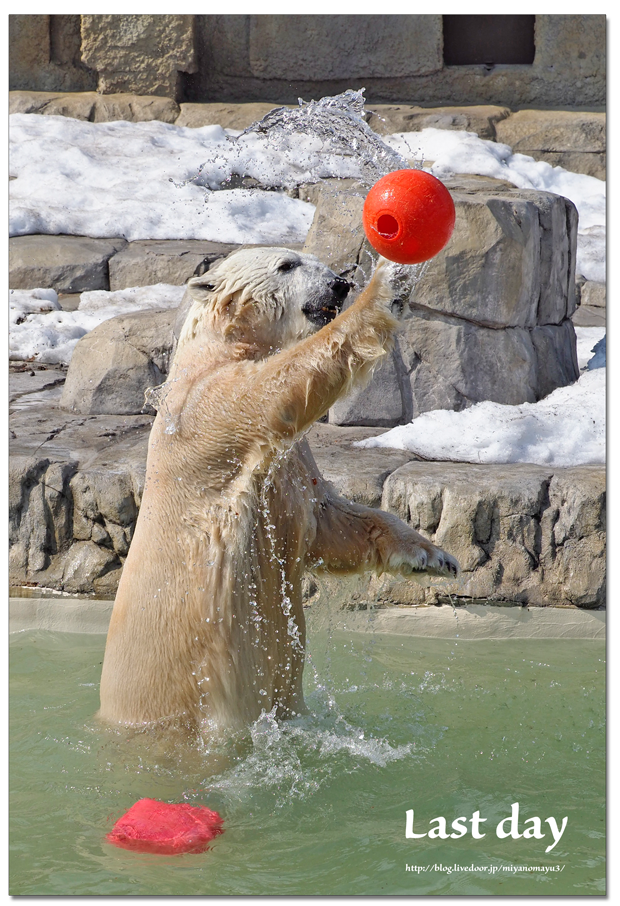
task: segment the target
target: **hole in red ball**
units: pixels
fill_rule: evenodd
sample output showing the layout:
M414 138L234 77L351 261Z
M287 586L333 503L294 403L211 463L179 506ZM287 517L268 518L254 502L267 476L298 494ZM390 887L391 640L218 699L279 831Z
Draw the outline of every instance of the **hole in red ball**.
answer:
M399 228L397 219L390 214L381 214L377 221L377 232L385 239L394 239L398 233Z
M391 239L395 238L399 231L399 225L397 220L390 214L381 214L377 221L377 232L383 237L387 239Z

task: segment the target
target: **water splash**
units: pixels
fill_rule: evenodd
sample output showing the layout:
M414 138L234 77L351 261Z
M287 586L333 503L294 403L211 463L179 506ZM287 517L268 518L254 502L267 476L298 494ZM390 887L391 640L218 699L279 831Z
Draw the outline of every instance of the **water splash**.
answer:
M144 395L145 401L145 407L149 406L161 412L164 418L165 426L165 433L170 435L176 433L178 426L178 418L172 414L167 404L166 399L170 389L169 381L155 387L147 388Z
M373 132L364 119L364 88L357 91L350 89L338 95L305 102L300 97L297 108L278 107L271 111L264 117L244 130L238 140L252 134L260 135L270 144L281 150L292 149L301 134L319 141L322 155L341 157L355 162L358 178L367 185L371 185L388 172L410 167L405 158L385 143L377 133ZM317 169L313 179L308 181L317 182L326 175Z
M355 178L364 186L369 187L386 174L395 170L422 166L421 160L411 164L369 127L364 118L364 90L348 90L341 94L307 102L300 99L297 108L276 107L259 121L252 124L236 136L227 134L226 141L219 144L211 157L202 163L194 175L181 182L171 180L178 189L191 183L206 189L206 201L214 191L233 188L278 189L295 193L301 184L315 184L330 178Z
M290 721L278 722L274 711L263 712L250 729L252 749L248 756L209 783L210 793L240 800L261 796L275 797L274 805L278 810L288 806L295 800L306 800L341 776L343 769L348 773L357 770L365 762L384 769L390 763L414 756L415 743L393 745L387 739L366 734L362 729L342 720L340 715L322 711L311 713Z

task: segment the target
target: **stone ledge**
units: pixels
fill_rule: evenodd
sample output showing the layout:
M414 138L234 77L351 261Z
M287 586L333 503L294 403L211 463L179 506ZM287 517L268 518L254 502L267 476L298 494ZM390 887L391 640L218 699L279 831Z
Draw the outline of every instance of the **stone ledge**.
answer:
M606 636L606 613L601 611L584 611L561 607L535 608L508 608L491 605L469 605L455 609L446 605L435 607L398 607L333 615L330 625L332 629L416 637L456 639L460 641L477 640L523 639L557 639L604 640ZM9 633L33 630L44 630L90 634L105 634L107 630L113 606L112 600L74 597L10 597L9 602Z
M419 637L456 639L460 641L514 639L567 639L604 640L606 636L606 613L602 611L585 611L572 608L551 606L545 608L523 607L505 607L494 605L469 604L455 608L449 605L426 607L408 607L398 606L376 610L371 613L360 611L339 615L329 626L334 629L345 628L350 631L403 635Z
M109 94L103 95L95 91L69 93L20 90L9 92L9 113L15 113L66 116L81 120L93 122L108 122L122 120L133 122L143 122L155 120L167 123L174 123L179 116L181 107L171 98L130 94Z
M41 630L90 634L102 634L107 632L112 610L113 601L88 598L12 597L9 601L9 632L13 633L36 629Z
M46 235L32 234L9 238L9 287L15 289L53 288L57 293L73 294L91 290L109 290L109 260L128 244L124 238L92 238L67 235Z
M238 245L198 240L141 240L131 242L112 258L109 264L110 290L118 290L130 287L154 285L160 283L180 286L195 274L204 272L216 259L227 255L239 247Z

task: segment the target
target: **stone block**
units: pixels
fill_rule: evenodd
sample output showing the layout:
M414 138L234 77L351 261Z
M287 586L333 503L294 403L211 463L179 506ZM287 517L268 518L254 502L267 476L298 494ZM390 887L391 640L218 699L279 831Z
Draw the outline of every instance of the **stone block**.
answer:
M100 546L93 541L84 541L73 544L63 563L62 586L67 592L76 593L88 593L93 591L93 581L103 576L111 569L120 565L118 558L114 551Z
M139 414L145 407L145 389L162 384L168 372L170 354L174 343L173 326L177 314L175 310L139 312L110 319L92 330L79 341L73 353L60 403L63 408L83 415L104 414Z
M552 324L537 326L530 333L535 353L537 378L536 387L537 399L543 398L559 387L567 386L577 380L579 375L579 370L576 347L576 336L573 324L570 319L566 319L560 325Z
M549 488L549 507L543 522L545 541L542 560L549 583L553 582L553 595L565 594L570 603L588 607L604 605L606 585L606 488L604 467L582 466L564 470L558 470L551 480Z
M80 237L52 235L24 235L9 239L9 286L14 289L53 288L56 292L77 293L89 290L109 290L108 262L113 255L126 246L126 239L95 239Z
M83 65L80 58L80 16L76 14L48 15L14 14L9 16L9 86L11 90L60 91L69 92L87 91L96 87L96 74Z
M406 603L432 603L475 599L500 600L540 606L548 604L576 604L583 607L601 607L605 600L605 471L603 466L581 466L563 469L522 464L486 466L409 462L392 473L384 483L382 508L391 511L458 557L464 571L460 577L440 587L410 587ZM389 580L382 595L392 601L399 601L398 582Z
M496 131L498 141L509 145L515 153L521 153L574 172L583 173L601 179L606 179L606 114L601 112L528 110L520 110L498 123Z
M315 214L302 251L315 255L338 274L346 273L354 277L359 261L361 249L365 239L362 223L362 211L368 188L351 179L332 179L325 180L318 195L312 199L316 206Z
M442 21L439 15L412 16L408 15L254 15L250 17L249 52L250 68L253 75L263 79L320 80L411 77L436 72L442 69Z
M427 311L412 311L402 324L399 340L404 366L411 388L413 417L433 409L453 409L458 411L480 401L487 400L512 405L524 402L532 402L541 397L538 393L537 359L529 330L521 327L502 329L492 329L461 319L441 318Z
M81 120L95 122L105 122L121 120L133 122L142 122L156 120L173 124L179 116L180 107L173 99L146 95L122 94L102 95L95 92L80 92L68 93L33 91L14 91L9 94L9 113L31 113L45 115L65 116Z
M338 402L329 413L330 423L341 425L383 425L404 423L425 411L438 408L460 409L487 399L509 405L535 401L578 378L573 327L567 319L574 313L577 212L571 201L551 193L515 189L505 184L457 179L447 181L455 202L457 224L447 248L422 267L408 290L395 286L395 295L402 294L402 327L392 359L378 367L369 383ZM365 189L353 181L321 188L314 220L303 247L361 285L367 277L374 253L365 239L361 219Z
M122 120L132 122L146 122L155 120L170 124L175 123L180 111L180 107L172 97L160 97L144 94L144 95L121 93L107 94L102 95L98 94L94 109L93 122L106 122Z
M83 92L67 93L44 91L16 90L9 93L9 113L67 116L84 121L93 121L95 105L98 95L94 92Z
M177 99L179 72L194 73L197 68L194 44L193 15L123 14L119 15L82 15L82 59L86 65L97 71L99 76L98 90L103 94L128 93L162 96Z
M590 100L592 89L605 84L606 69L607 21L605 14L554 14L536 15L535 37L536 49L534 68L539 79L551 76L558 85L558 91L574 95L576 100L569 106L586 105L605 102ZM557 102L554 106L563 106Z
M50 56L50 44L49 15L9 15L9 43L10 49L9 68L10 88L15 89L29 88L33 86L33 82L45 81L46 72L49 68Z
M329 412L329 423L342 426L366 425L376 427L387 427L399 424L406 420L401 385L404 376L400 356L396 350L381 360L373 372L372 379L367 386L357 387L349 394L336 402Z
M242 130L259 121L275 107L281 105L265 102L232 104L228 103L181 103L180 108L180 113L176 121L176 125L185 127L196 128L209 125L220 125L225 129Z
M591 308L599 308L606 311L606 284L589 281L584 281L580 287L580 302L581 306L585 306Z
M529 154L534 151L562 152L566 151L583 152L606 152L606 114L594 112L534 110L520 110L499 121L496 128L497 141L509 145L514 152Z
M606 319L605 310L597 307L590 307L582 305L578 308L571 318L571 320L575 327L606 327Z
M196 273L203 273L216 260L227 255L236 249L235 245L196 240L145 240L128 243L123 250L114 256L109 263L109 278L111 291L137 286L146 286L161 283L180 286Z
M315 423L306 436L314 458L324 478L331 483L341 495L350 500L367 506L380 507L385 480L394 470L417 457L409 451L373 448L364 449L352 446L354 442L380 433L382 429L338 427L323 423Z
M60 409L49 391L41 390L37 404L30 400L24 407L18 395L11 418L11 445L9 476L10 583L17 585L27 583L68 590L84 593L113 593L119 577L121 563L127 551L142 493L148 437L153 416L99 416L95 418L73 415ZM79 575L72 569L76 562Z
M510 115L509 107L490 105L453 106L425 108L412 105L380 105L370 104L366 119L371 128L380 135L387 135L399 132L416 132L428 128L475 132L482 139L495 141L496 124Z
M463 318L487 327L532 327L538 323L558 323L566 317L569 298L573 297L577 218L573 203L562 197L538 191L499 188L492 192L481 189L472 193L459 191L457 181L446 180L455 200L456 218L454 233L446 248L429 262L413 293L414 305Z

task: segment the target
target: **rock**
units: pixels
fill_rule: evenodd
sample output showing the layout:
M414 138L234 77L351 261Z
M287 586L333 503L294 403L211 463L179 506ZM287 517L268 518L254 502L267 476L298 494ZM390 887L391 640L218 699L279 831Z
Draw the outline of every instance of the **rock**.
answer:
M110 290L117 290L130 287L154 285L160 283L180 286L195 274L203 273L216 260L227 255L236 249L236 245L196 240L146 240L127 243L126 247L111 259L109 265Z
M606 284L602 283L598 283L591 281L584 281L580 288L580 305L592 308L598 308L606 310Z
M63 15L11 14L9 18L9 89L23 89L62 92L83 91L96 88L97 75L82 64L80 56L80 15Z
M124 94L101 95L96 92L59 93L55 92L12 91L9 97L9 112L64 116L92 122L106 122L120 120L139 122L155 120L173 124L179 115L180 109L178 104L170 98Z
M572 321L575 326L586 327L599 326L606 327L606 284L590 281L586 281L583 277L579 276L576 282L576 293L578 306L572 316Z
M46 79L50 56L49 15L34 15L28 16L12 16L9 20L9 38L11 50L10 60L11 88L31 87L33 83Z
M119 566L119 562L114 552L106 549L91 541L73 543L63 564L62 585L65 591L76 593L87 593L93 590L94 582L100 578L112 568Z
M606 115L602 113L575 111L521 110L500 121L497 126L497 141L510 145L514 152L527 153L534 151L566 152L606 152Z
M252 75L262 79L327 81L338 79L398 78L434 73L442 68L440 18L436 15L413 16L409 15L372 16L304 15L301 23L298 16L284 15L250 16L249 41L249 65Z
M157 95L177 99L179 72L191 73L197 71L193 32L193 15L124 15L82 15L82 59L86 65L97 71L99 76L98 91L105 95L124 92L146 95Z
M446 248L429 262L413 293L414 305L462 318L487 327L527 327L549 323L558 324L569 315L569 306L574 305L574 292L577 216L574 204L561 196L539 191L500 187L488 192L482 187L473 191L461 186L457 179L445 181L455 201L456 217L454 233Z
M41 390L38 395L49 397L35 405L22 393L13 396L11 422L12 434L9 476L9 518L10 548L9 577L12 585L34 584L81 593L114 594L133 531L143 489L147 442L153 416L99 416L95 418L73 416L58 408L50 391Z
M606 152L595 153L567 151L559 152L532 151L527 153L536 160L544 161L555 167L560 167L571 172L592 176L603 181L607 180Z
M85 121L92 121L94 117L94 110L98 95L94 92L81 92L69 93L42 91L30 91L23 90L9 92L9 114L32 114L66 116Z
M324 478L333 484L338 493L350 500L367 506L380 507L385 479L396 469L405 463L418 458L408 451L372 448L367 449L354 447L353 442L381 433L380 429L338 427L323 423L316 423L310 430L307 436L316 462Z
M407 415L410 408L409 402L411 394L406 383L408 378L399 349L394 349L390 354L381 359L373 371L372 378L367 385L359 386L346 396L336 402L329 411L329 423L343 426L357 426L362 425L382 427L388 427L408 421Z
M537 605L573 603L583 607L605 606L604 565L605 473L604 466L583 466L564 469L520 464L487 466L410 462L393 472L384 484L382 508L395 513L459 558L464 573L456 580L428 587L387 580L380 598L417 604L477 599L498 600Z
M97 95L94 111L93 122L106 122L122 120L132 122L144 122L157 120L166 123L175 123L180 111L180 107L172 97L158 97L147 94L142 95L122 93L107 93L103 95Z
M9 413L13 410L16 404L21 400L22 404L32 404L33 399L39 396L42 391L47 391L61 387L64 383L67 369L63 366L50 366L42 365L34 363L13 363L9 375Z
M259 120L276 107L281 105L265 102L232 104L220 103L181 103L180 108L180 114L176 122L177 126L196 128L208 125L221 125L224 129L243 130Z
M14 289L51 288L60 293L77 293L89 290L109 289L108 261L127 244L123 238L98 239L70 236L46 235L25 235L13 237L9 240L9 286Z
M580 306L571 319L575 327L606 327L606 319L605 310L595 307Z
M310 190L306 190L306 195L316 206L315 214L302 251L315 255L338 274L346 274L354 278L359 264L361 249L365 239L362 223L362 210L368 189L354 179L331 179L322 181L320 189L314 193Z
M329 412L330 424L397 425L434 408L462 409L484 399L511 405L539 400L556 388L573 382L578 376L575 333L570 319L575 307L576 208L568 199L549 193L515 189L501 183L457 179L448 181L456 206L455 230L447 248L425 265L412 288L395 287L402 296L401 328L392 358L377 368L369 384L339 401ZM360 270L367 269L373 253L363 235L360 213L363 202L360 189L352 186L340 192L331 187L322 191L305 247L361 282Z
M548 577L547 581L553 583L553 587L547 590L547 596L565 596L569 602L583 607L602 606L605 601L606 577L606 541L605 537L606 513L606 499L604 474L602 469L590 466L584 466L568 470L561 470L554 475L549 486L549 509L545 516L542 526L547 542L543 547L542 562Z
M510 404L535 401L537 385L536 359L529 332L523 328L496 330L487 328L462 320L439 318L428 312L420 311L411 314L403 324L403 333L398 337L405 370L411 386L413 418L428 410L444 408L458 411L484 399Z
M605 180L606 156L606 113L574 111L521 110L498 122L496 133L497 141L510 145L513 151L531 156L538 160L545 160L553 166L560 166L572 171L583 173Z
M462 130L476 133L481 139L495 140L496 124L510 115L511 111L508 107L488 105L456 106L425 108L412 105L381 105L369 104L367 122L374 131L383 136L399 132L416 132L428 128L455 130Z
M168 372L170 355L174 341L173 328L177 313L173 309L162 311L150 310L112 318L104 322L85 335L77 344L73 353L60 403L63 408L82 414L139 414L145 407L144 389L162 384Z
M576 336L572 320L567 319L557 326L551 324L538 326L530 332L535 354L537 379L536 390L539 399L544 398L559 387L563 387L572 383L578 378L579 370L576 348Z
M459 558L464 571L458 579L407 580L389 576L358 581L380 603L427 604L492 600L532 605L573 604L583 608L605 606L605 470L603 466L560 468L529 465L483 465L419 462L407 451L355 448L352 441L377 433L379 429L343 428L317 423L308 434L318 467L339 492L358 502L391 511ZM116 589L142 497L150 416L74 416L50 404L16 410L11 421L14 434L9 465L10 584L34 584L87 594L112 595Z

